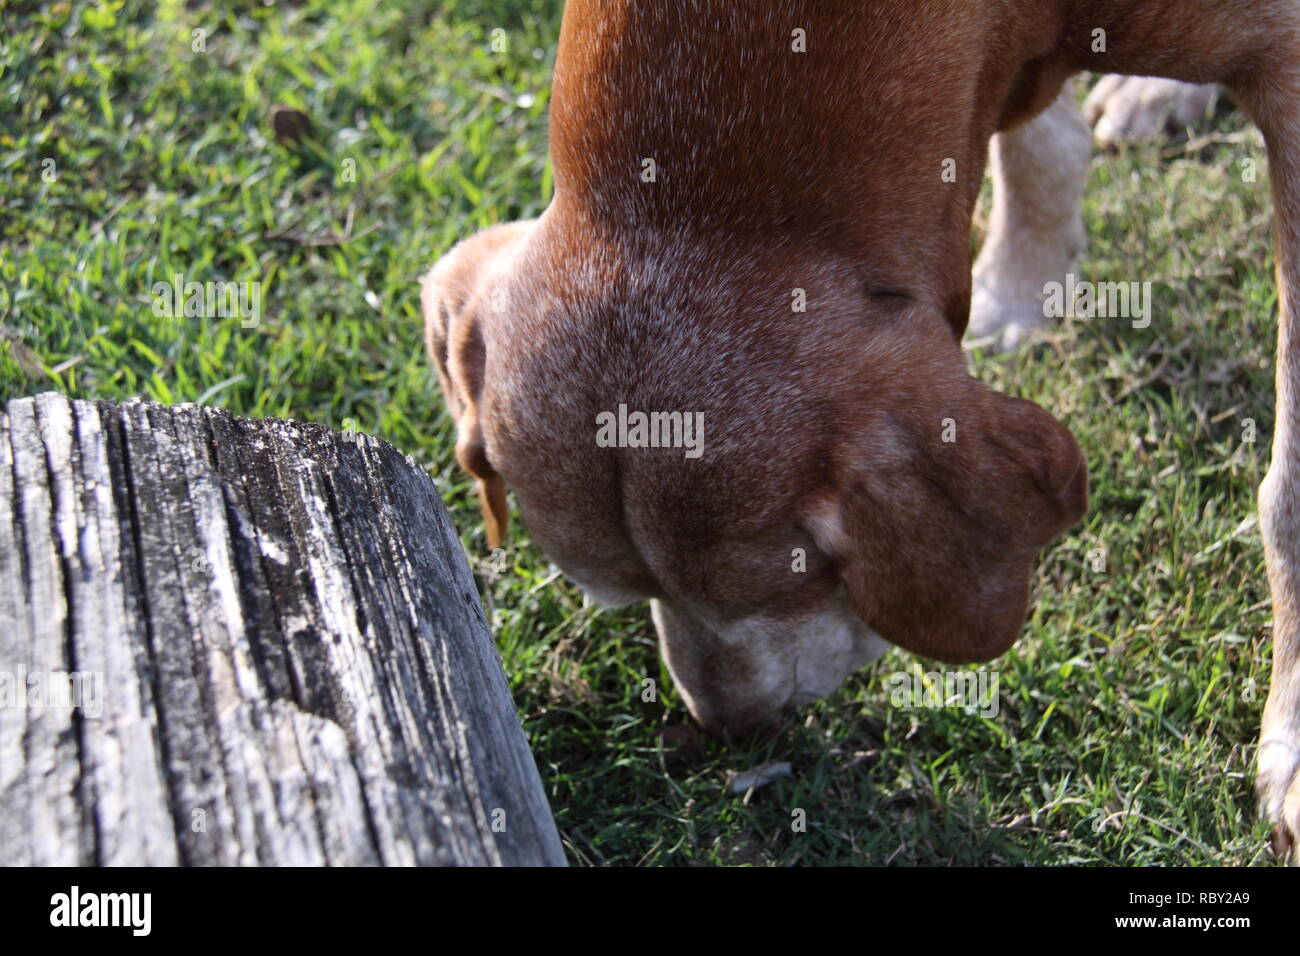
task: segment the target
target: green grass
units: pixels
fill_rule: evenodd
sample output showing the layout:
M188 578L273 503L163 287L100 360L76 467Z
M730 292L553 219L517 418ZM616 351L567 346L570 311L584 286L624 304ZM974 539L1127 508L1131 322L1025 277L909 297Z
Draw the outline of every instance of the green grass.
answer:
M1086 210L1091 243L1085 276L1153 281L1157 308L1149 330L1112 320L1075 321L1010 359L975 358L978 373L995 386L1038 401L1072 427L1089 459L1094 499L1088 519L1045 553L1036 575L1037 601L1021 642L999 662L1001 710L997 718L891 707L886 676L926 665L897 651L855 677L831 700L803 710L779 737L757 750L665 747L662 731L689 720L658 659L647 610L589 608L517 529L505 570L491 568L471 490L453 462L451 429L421 344L416 280L443 250L483 226L540 212L550 192L544 126L561 3L500 0L437 3L316 0L268 5L196 2L0 3L0 400L51 389L82 397L210 402L249 416L284 416L370 431L416 457L434 475L478 571L509 679L572 862L598 864L1025 864L1249 864L1269 861L1251 790L1254 743L1269 671L1269 606L1253 494L1267 464L1276 301L1271 276L1271 209L1259 136L1226 108L1198 136L1095 158ZM149 289L177 271L191 278L263 281L265 318L254 330L233 319L155 319ZM767 760L790 760L795 773L743 798L728 794L725 774ZM266 115L276 103L303 108L315 121L310 140L290 148L274 142ZM1243 182L1238 161L1257 158L1260 182ZM659 680L659 701L641 701L644 678ZM508 51L490 50L492 29L506 29ZM1257 443L1242 443L1243 418L1258 423ZM1104 547L1106 572L1093 571L1086 555ZM792 810L805 810L806 832L792 832ZM208 52L191 49L201 27Z

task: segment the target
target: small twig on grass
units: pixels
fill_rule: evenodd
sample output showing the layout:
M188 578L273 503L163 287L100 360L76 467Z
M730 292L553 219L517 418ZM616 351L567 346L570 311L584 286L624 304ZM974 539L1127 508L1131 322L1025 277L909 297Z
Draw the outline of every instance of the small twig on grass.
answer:
M263 239L270 241L284 241L307 247L329 247L340 246L361 238L375 231L380 224L375 223L354 234L353 225L357 211L370 201L380 186L411 161L402 160L376 176L348 206L345 215L345 224L342 233L332 231L316 235L310 235L293 231L303 221L301 216L289 225L276 230L263 232Z
M1182 143L1162 149L1160 153L1160 159L1168 159L1192 153L1199 152L1212 145L1238 145L1250 141L1254 135L1254 131L1249 129L1229 134L1214 132L1192 137Z
M327 247L340 246L374 232L379 227L378 223L372 224L356 234L352 233L354 206L349 204L345 229L341 234L333 231L313 236L286 231L267 232L263 234L263 239L285 241L308 247Z

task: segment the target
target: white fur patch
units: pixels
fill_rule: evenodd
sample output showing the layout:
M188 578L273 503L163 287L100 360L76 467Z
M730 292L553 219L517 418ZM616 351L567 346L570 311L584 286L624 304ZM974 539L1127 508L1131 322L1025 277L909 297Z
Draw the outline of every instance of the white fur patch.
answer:
M1075 102L1072 84L1067 83L1052 105L1028 124L994 138L991 152L994 187L994 204L987 236L974 267L968 342L973 345L987 345L1001 352L1018 347L1030 334L1050 323L1044 306L1047 283L1062 282L1081 256L1087 242L1081 216L1081 200L1091 149L1090 135Z

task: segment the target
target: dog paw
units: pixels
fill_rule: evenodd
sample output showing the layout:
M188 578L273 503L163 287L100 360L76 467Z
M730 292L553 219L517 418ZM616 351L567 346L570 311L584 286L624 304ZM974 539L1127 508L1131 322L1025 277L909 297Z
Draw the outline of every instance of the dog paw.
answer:
M1026 227L994 230L973 266L970 315L966 339L968 347L981 347L996 352L1008 352L1019 348L1036 332L1051 325L1053 320L1045 307L1049 283L1062 281L1066 273L1078 259L1084 244L1081 223L1066 228L1032 229Z
M1043 297L1030 288L1020 288L1023 284L986 274L975 276L972 292L970 319L966 339L968 347L981 347L997 353L1008 352L1017 349L1038 330L1047 326L1051 320L1044 314Z
M1198 85L1162 78L1107 75L1098 82L1084 102L1084 114L1100 144L1110 147L1122 141L1136 142L1153 138L1164 131L1171 123L1185 126L1204 116L1211 108L1217 97L1218 88L1215 84Z
M968 347L984 347L996 352L1008 352L1017 349L1038 331L1052 326L1056 321L1045 306L1052 283L1062 283L1078 261L1086 244L1081 223L1072 222L1067 225L1049 229L1009 231L987 242L973 268L970 319L967 334Z
M1257 784L1261 814L1273 823L1272 847L1275 853L1284 860L1291 858L1300 864L1300 746L1271 735L1261 742L1259 750Z

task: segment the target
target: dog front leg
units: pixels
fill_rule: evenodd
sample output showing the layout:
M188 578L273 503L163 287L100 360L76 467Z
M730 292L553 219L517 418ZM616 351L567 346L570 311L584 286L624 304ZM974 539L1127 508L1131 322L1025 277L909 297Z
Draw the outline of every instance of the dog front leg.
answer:
M1062 283L1081 255L1087 243L1080 210L1091 150L1091 136L1075 98L1073 83L1068 82L1050 106L1029 122L994 137L991 149L994 199L988 234L973 269L972 303L968 339L989 341L996 350L1012 350L1037 329L1051 322L1044 309L1047 283Z

